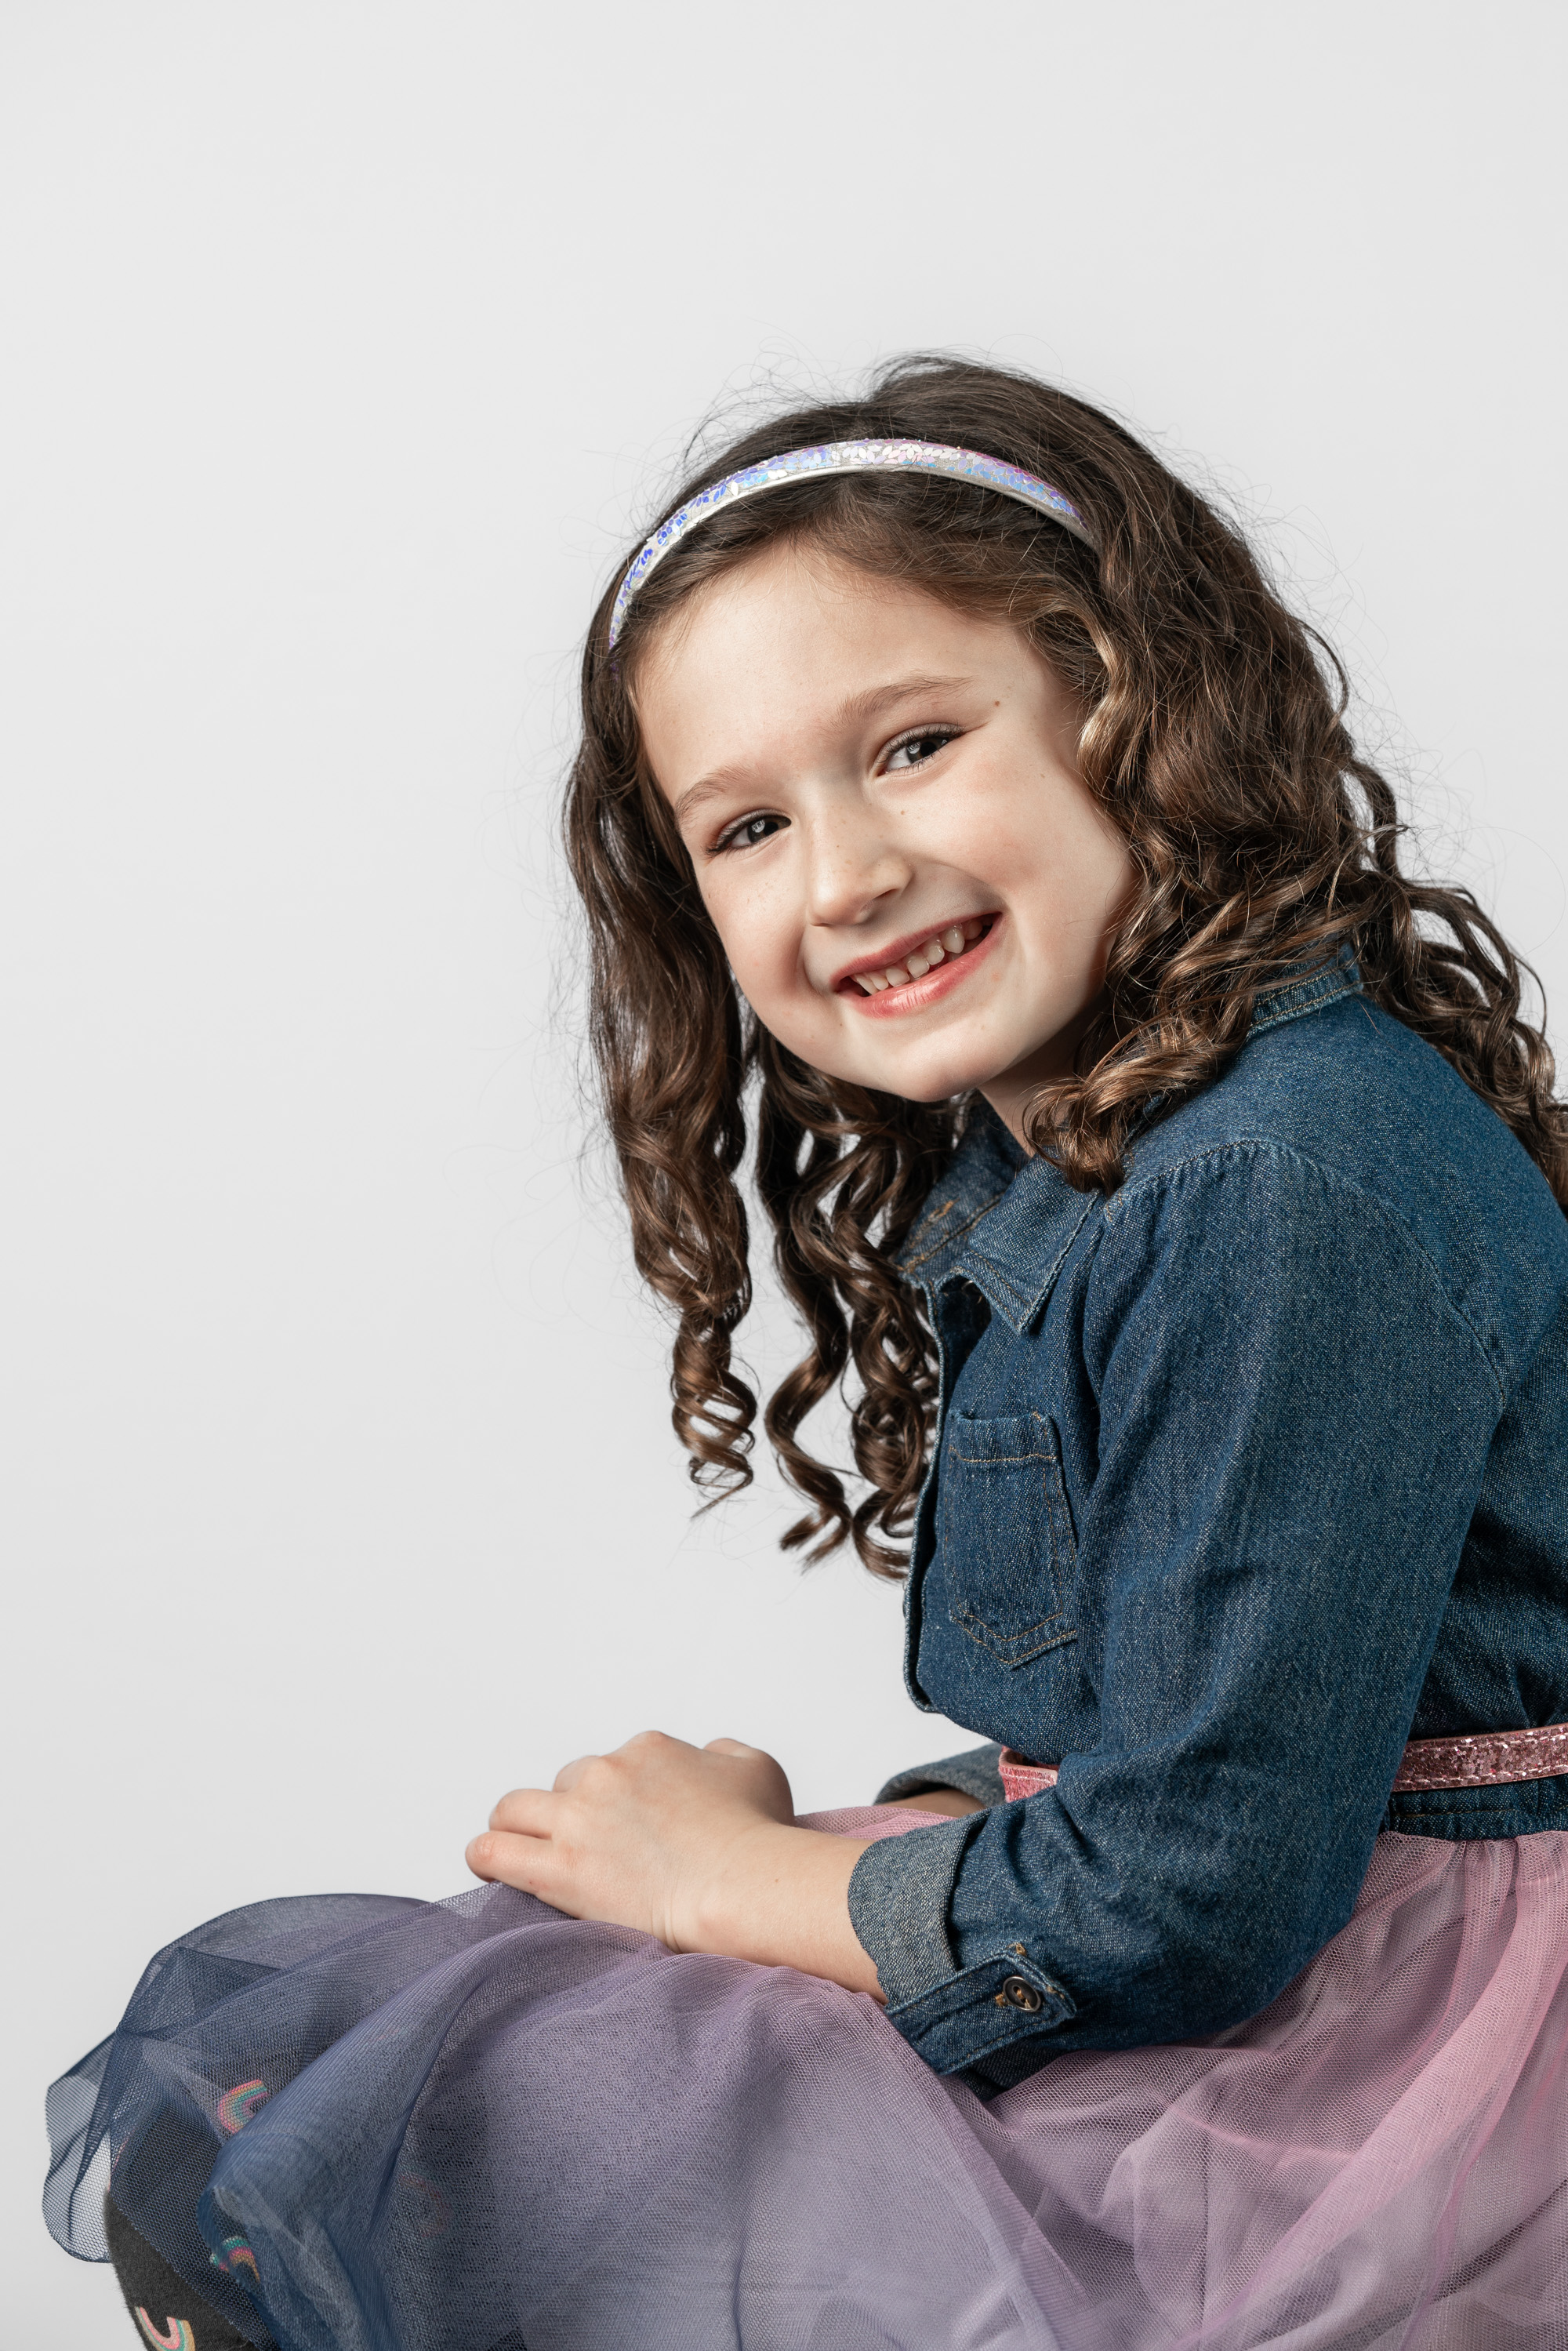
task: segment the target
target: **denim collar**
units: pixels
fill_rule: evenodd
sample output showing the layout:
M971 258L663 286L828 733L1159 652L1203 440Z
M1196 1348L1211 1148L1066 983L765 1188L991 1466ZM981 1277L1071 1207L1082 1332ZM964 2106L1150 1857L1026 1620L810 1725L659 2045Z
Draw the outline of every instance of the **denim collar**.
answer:
M895 1261L908 1278L933 1293L955 1275L969 1279L1014 1330L1022 1332L1048 1298L1078 1231L1101 1200L1099 1193L1076 1191L1050 1160L1028 1155L988 1103L977 1096L963 1141ZM1359 974L1344 958L1257 999L1247 1041L1359 989Z

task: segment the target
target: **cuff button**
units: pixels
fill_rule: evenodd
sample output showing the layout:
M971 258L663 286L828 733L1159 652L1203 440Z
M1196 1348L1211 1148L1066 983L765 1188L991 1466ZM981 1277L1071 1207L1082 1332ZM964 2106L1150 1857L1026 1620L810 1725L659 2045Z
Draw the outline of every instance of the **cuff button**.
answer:
M1005 1980L1001 1991L1008 2002L1021 2011L1031 2013L1038 2011L1043 2006L1043 1997L1040 1991L1020 1976L1015 1975Z

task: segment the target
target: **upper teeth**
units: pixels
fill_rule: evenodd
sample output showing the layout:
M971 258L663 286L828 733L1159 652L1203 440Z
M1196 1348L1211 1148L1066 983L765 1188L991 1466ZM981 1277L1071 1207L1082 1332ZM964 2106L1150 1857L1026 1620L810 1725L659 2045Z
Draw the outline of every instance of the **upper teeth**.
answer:
M950 955L956 956L982 935L986 925L981 919L971 919L945 928L907 956L904 964L892 964L880 970L857 973L854 977L864 993L881 992L923 976Z

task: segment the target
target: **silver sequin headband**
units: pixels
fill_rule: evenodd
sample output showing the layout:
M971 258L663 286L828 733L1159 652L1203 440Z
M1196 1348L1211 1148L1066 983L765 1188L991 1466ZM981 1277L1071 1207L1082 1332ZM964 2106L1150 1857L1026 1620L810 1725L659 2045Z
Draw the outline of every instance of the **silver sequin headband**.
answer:
M1094 542L1077 509L1059 488L1011 465L967 449L911 440L896 439L841 442L793 450L732 475L696 495L650 535L626 573L612 608L608 642L612 650L622 630L630 604L656 565L688 533L722 507L814 474L892 470L931 474L997 491L1044 513L1091 547Z

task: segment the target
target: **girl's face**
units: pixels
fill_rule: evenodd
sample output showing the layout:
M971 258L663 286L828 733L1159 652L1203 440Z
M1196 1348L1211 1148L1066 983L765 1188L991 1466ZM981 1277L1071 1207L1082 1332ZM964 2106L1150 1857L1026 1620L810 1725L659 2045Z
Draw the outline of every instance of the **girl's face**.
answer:
M1135 874L1125 843L1095 806L1075 767L1078 718L1064 686L1009 625L959 615L915 588L877 579L812 552L784 544L745 563L692 599L650 650L636 700L652 769L673 810L737 983L761 1023L795 1055L831 1076L917 1102L936 1102L977 1087L1015 1131L1038 1085L1070 1070L1074 1047L1102 993L1108 931Z

